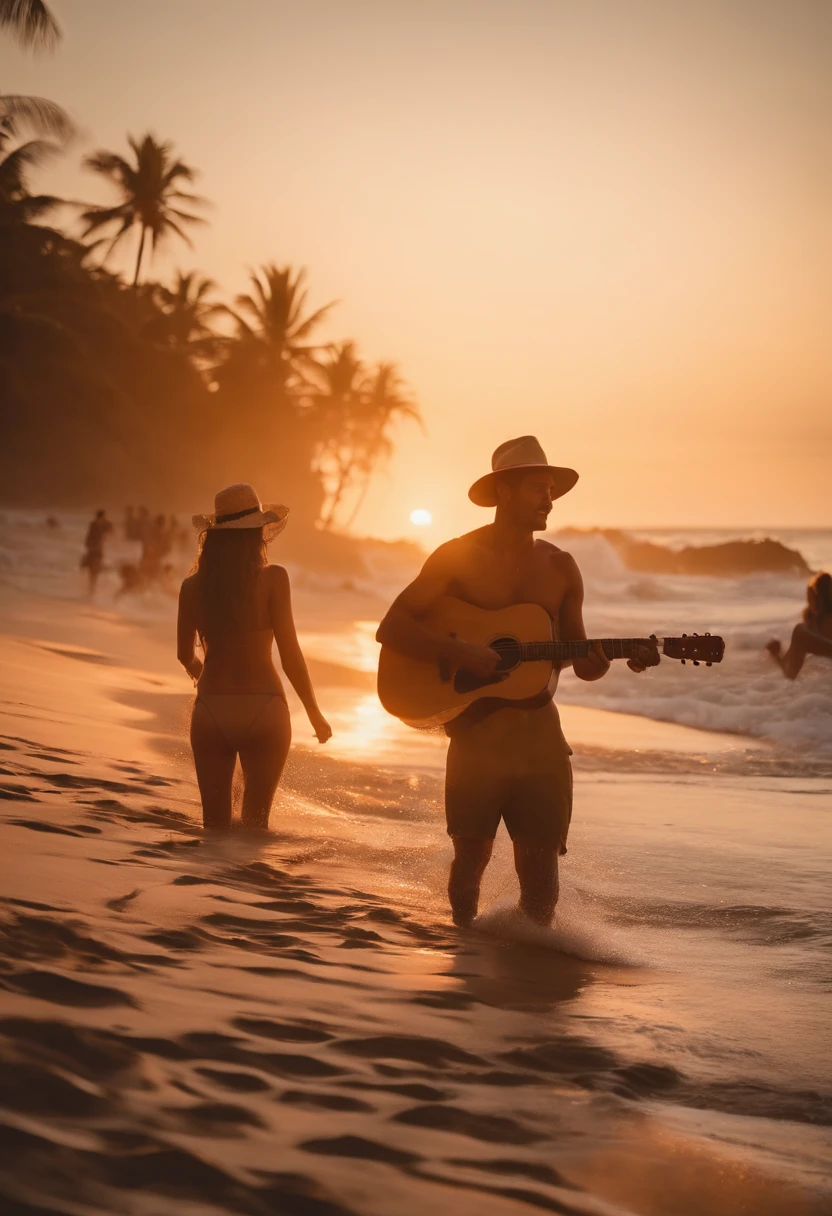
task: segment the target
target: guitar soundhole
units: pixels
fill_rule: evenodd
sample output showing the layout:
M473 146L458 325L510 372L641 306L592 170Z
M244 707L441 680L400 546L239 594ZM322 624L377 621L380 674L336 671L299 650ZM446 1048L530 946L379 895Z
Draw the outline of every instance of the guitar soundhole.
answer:
M493 639L489 644L501 657L494 675L487 678L479 676L465 668L459 668L455 674L453 683L455 692L464 694L488 686L501 683L504 675L514 669L520 662L519 642L515 639L510 637Z

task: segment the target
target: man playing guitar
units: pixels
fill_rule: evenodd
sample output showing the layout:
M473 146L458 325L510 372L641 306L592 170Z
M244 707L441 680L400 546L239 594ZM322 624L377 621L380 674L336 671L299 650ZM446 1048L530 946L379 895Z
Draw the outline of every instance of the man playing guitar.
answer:
M554 698L559 668L555 663L549 685L538 698L518 702L478 701L445 728L449 736L445 796L447 828L455 847L448 888L454 923L467 927L477 914L480 885L501 817L512 839L523 912L542 925L551 923L558 894L558 855L565 853L572 806L571 751L564 739ZM434 633L422 622L440 598L451 595L486 610L524 603L540 604L552 618L556 638L586 639L582 616L583 584L577 564L569 554L533 534L545 530L553 501L569 491L579 478L574 470L550 465L537 439L527 435L500 445L492 456L492 471L472 485L468 496L478 505L496 508L494 522L440 546L427 560L419 575L396 599L380 625L376 639L391 649L418 659L446 660L484 678L493 676L500 658L494 649ZM601 678L611 665L599 643L585 657L572 660L576 677L590 682ZM637 673L660 662L657 647L640 646L628 665Z

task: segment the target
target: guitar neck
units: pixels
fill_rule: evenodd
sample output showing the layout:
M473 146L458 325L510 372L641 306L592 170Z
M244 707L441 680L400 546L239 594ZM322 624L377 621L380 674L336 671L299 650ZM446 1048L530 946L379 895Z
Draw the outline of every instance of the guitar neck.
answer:
M598 643L602 646L605 656L610 660L621 658L628 659L634 656L640 647L648 647L655 643L655 639L641 638L610 638L573 641L549 641L521 643L519 647L521 661L538 661L542 660L560 662L587 657L591 647Z

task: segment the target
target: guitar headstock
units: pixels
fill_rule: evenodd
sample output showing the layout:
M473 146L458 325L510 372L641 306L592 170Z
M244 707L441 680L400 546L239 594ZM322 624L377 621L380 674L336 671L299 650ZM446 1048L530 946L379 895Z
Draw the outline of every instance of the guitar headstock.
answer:
M722 637L706 633L702 635L696 634L690 635L684 634L680 637L669 637L664 639L662 652L665 656L680 660L684 663L690 659L696 666L703 662L708 665L721 662L725 652L725 643Z

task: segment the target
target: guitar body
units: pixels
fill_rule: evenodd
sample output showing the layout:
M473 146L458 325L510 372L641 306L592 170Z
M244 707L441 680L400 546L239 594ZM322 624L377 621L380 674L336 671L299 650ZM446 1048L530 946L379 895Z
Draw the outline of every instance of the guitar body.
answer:
M504 644L500 678L484 684L470 673L441 660L422 660L410 658L383 646L380 653L378 671L378 696L385 709L409 725L424 728L441 725L455 718L474 702L483 698L518 701L537 696L545 689L554 672L551 660L521 662L511 654L511 646ZM553 639L553 623L546 610L535 604L521 604L498 610L483 610L451 596L439 600L431 614L422 621L433 632L484 646L508 640L518 643L538 642Z

